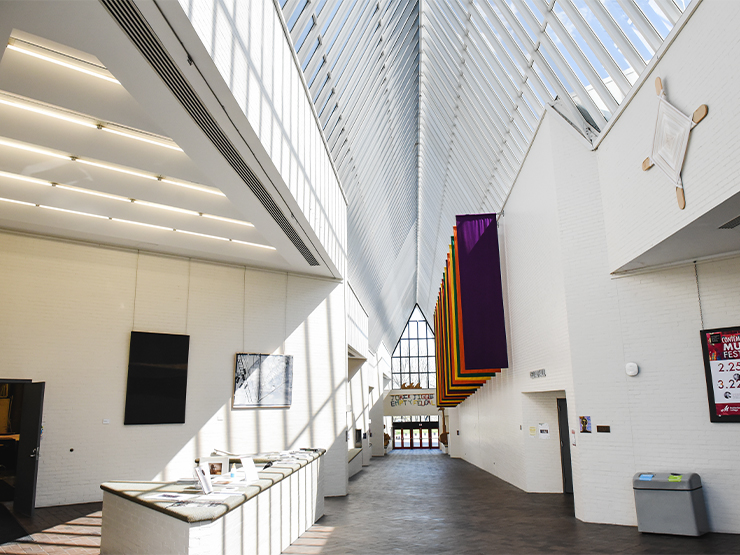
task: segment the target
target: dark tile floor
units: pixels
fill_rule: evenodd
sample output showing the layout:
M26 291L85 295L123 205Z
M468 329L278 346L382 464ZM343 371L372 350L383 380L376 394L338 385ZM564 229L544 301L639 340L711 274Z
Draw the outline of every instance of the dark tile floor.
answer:
M572 497L556 494L528 494L460 459L452 459L436 451L394 451L384 458L372 458L371 465L350 480L348 497L326 499L325 516L287 550L286 554L320 555L418 554L563 553L740 553L740 535L708 534L699 538L641 534L635 527L587 524L574 519Z
M98 555L100 551L100 534L102 514L102 503L89 503L36 509L34 517L30 518L15 515L18 521L30 535L13 542L0 545L0 554L23 554L30 553L64 555Z

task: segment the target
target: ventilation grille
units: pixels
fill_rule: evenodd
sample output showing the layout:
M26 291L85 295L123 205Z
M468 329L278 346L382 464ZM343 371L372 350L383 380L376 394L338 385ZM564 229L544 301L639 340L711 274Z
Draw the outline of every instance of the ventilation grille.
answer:
M164 82L191 116L196 123L249 188L311 266L318 266L319 263L267 191L246 163L172 60L132 0L100 0Z
M740 224L740 216L737 216L737 217L727 222L718 228L719 229L733 229L739 226Z

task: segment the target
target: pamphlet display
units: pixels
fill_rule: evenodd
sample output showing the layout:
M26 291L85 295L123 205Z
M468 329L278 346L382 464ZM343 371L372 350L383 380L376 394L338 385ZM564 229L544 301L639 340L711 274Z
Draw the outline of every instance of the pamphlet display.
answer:
M707 384L710 418L711 422L740 422L740 326L736 327L705 330L700 331Z

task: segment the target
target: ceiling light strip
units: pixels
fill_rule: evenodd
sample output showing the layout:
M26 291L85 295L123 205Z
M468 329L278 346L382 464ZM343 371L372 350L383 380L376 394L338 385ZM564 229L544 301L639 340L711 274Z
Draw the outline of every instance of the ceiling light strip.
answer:
M107 69L93 64L87 63L57 51L11 37L8 44L7 48L20 53L27 55L49 62L92 76L120 85L119 81L113 77Z
M159 175L150 174L128 168L120 165L103 163L78 157L74 155L66 154L45 149L29 144L0 137L0 145L23 150L56 158L80 163L149 180L159 181L177 186L191 189L210 194L221 196L226 196L223 192L218 189L188 182Z
M169 138L157 136L153 134L113 123L100 120L87 115L60 108L56 106L25 98L21 96L8 93L0 90L0 103L9 106L82 126L91 129L97 129L127 138L181 152L183 150Z
M206 238L222 241L231 242L268 250L276 250L276 248L271 246L234 239L184 230L183 229L167 227L158 225L107 216L85 212L61 208L52 206L39 204L0 197L0 202L5 202L32 207L36 207L70 214L101 219L157 229L167 231L171 231Z
M0 171L0 177L41 185L104 198L114 200L133 203L158 209L192 215L253 228L254 226L251 222L224 217L158 203L102 192L35 178L23 175L2 171Z

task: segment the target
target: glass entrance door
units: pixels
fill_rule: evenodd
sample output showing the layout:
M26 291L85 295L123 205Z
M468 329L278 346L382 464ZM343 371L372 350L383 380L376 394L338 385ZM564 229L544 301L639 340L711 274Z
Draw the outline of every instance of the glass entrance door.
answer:
M439 447L439 431L437 422L395 422L393 429L393 445L394 449L434 449Z

